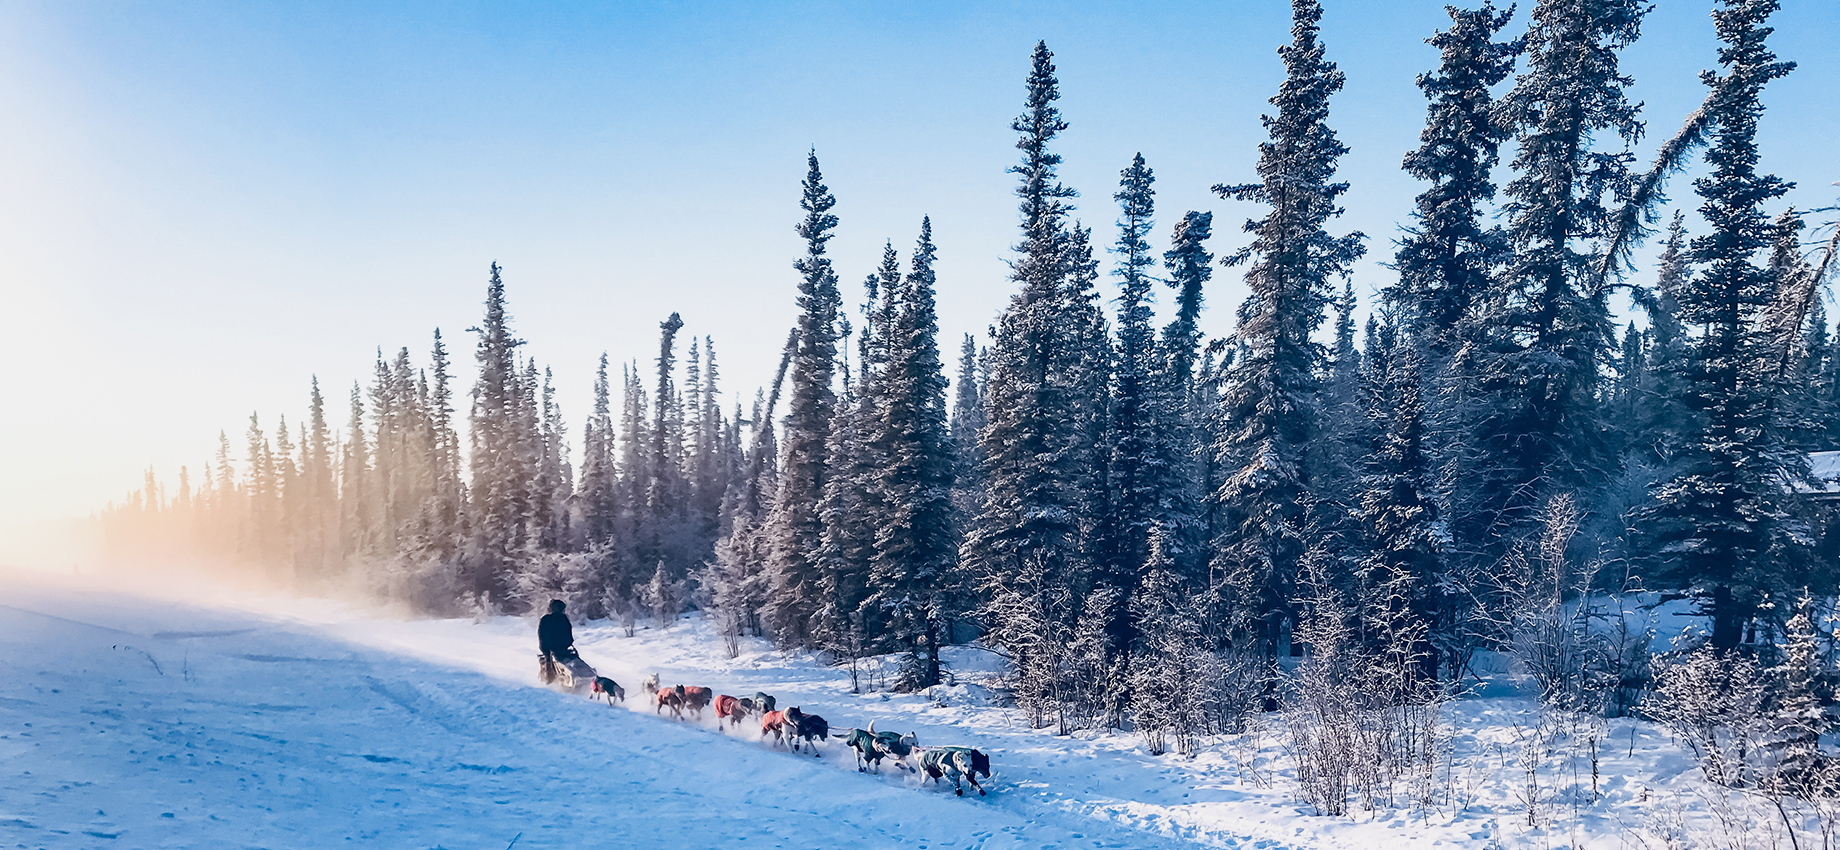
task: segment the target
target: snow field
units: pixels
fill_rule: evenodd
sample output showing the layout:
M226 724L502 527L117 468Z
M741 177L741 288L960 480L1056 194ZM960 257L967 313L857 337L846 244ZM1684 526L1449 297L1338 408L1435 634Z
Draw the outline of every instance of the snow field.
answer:
M1280 719L1271 717L1253 734L1211 741L1197 757L1149 756L1129 734L1059 735L1027 728L1015 710L984 704L1002 659L974 647L949 648L954 684L929 695L851 694L849 672L748 639L734 660L698 616L626 637L616 623L576 624L577 645L588 662L627 688L626 705L613 708L535 685L534 619L404 620L340 602L245 596L215 608L25 582L0 576L0 847L503 847L519 834L517 847L1083 847L1384 848L1790 846L1766 832L1775 813L1707 787L1685 753L1652 724L1626 720L1558 730L1498 675L1482 693L1444 708L1446 767L1394 789L1393 805L1340 818L1317 817L1296 800ZM963 797L885 762L880 775L861 775L838 735L820 745L820 759L773 749L752 721L719 731L711 709L690 723L656 717L639 683L645 674L741 696L764 690L831 723L916 733L922 745L968 744L991 754L990 797ZM1599 742L1596 794L1582 744L1587 736Z
M303 604L295 616L203 609L159 600L0 583L0 847L399 847L504 848L517 837L517 847L986 847L1160 847L1172 844L1100 822L1047 818L855 773L831 744L824 762L536 687L531 639L514 619L487 624L386 622L336 614L337 607ZM401 654L405 644L421 648L426 657Z

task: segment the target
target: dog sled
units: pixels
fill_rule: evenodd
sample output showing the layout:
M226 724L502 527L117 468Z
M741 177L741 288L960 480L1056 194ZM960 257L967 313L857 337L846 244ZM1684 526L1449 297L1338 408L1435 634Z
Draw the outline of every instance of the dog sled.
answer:
M551 653L539 653L539 678L543 684L574 694L586 694L590 692L598 676L597 672L577 655L566 658L554 658Z

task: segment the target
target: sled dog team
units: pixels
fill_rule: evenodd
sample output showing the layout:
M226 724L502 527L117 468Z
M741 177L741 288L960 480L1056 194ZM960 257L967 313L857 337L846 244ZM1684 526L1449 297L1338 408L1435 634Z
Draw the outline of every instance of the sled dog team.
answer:
M736 728L749 716L759 715L761 738L772 733L775 747L784 741L794 753L803 746L817 756L816 741L828 740L831 728L823 717L802 712L797 706L778 711L774 696L759 692L748 698L714 694L708 687L678 685L662 689L656 673L646 676L642 689L655 699L657 715L668 707L680 721L688 711L700 719L703 710L714 704L719 729L726 720ZM855 753L859 772L873 766L879 772L882 759L893 756L897 767L913 772L906 759L915 752L920 752L920 770L933 781L950 777L957 794L963 796L962 778L982 795L986 793L977 776L991 777L988 755L967 746L921 747L912 733L877 732L872 721L868 729L838 730ZM563 600L551 600L538 626L540 679L546 684L559 683L572 690L589 681L590 699L606 698L609 706L626 698L625 689L608 677L600 676L580 658L573 645L573 633Z
M794 753L806 749L818 756L816 742L828 740L832 731L823 716L803 712L797 707L777 710L775 697L760 691L748 697L715 694L709 687L678 685L663 688L656 672L643 679L642 690L653 698L657 715L669 708L674 718L683 720L687 712L700 720L704 709L714 706L719 728L739 728L748 717L759 716L760 738L772 735L774 747L784 742ZM921 747L915 735L875 730L873 720L866 729L837 730L839 735L854 752L859 771L867 772L873 766L879 773L883 759L891 757L898 768L911 772L916 769L908 763L909 756L919 753L919 771L932 780L950 779L957 795L963 796L963 782L967 782L983 796L986 792L977 779L992 776L988 756L975 748L955 746ZM591 698L605 697L610 707L615 700L624 701L625 689L608 677L598 676L593 679Z

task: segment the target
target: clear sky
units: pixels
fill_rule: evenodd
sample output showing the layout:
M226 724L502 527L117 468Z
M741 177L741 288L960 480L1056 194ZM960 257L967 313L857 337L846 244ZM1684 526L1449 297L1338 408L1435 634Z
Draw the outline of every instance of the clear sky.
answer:
M1082 192L1079 215L1105 244L1114 239L1116 175L1139 150L1158 174L1158 251L1184 209L1216 210L1216 254L1244 243L1237 225L1259 208L1217 200L1207 187L1252 179L1262 112L1282 73L1274 49L1288 39L1288 4L1276 0L1145 3L610 3L606 4L105 2L13 0L0 6L0 286L8 321L0 342L0 527L84 514L136 487L149 464L165 479L208 460L221 428L239 448L250 411L299 419L315 374L342 422L351 381L367 380L376 350L406 346L424 364L432 329L441 327L470 381L471 338L490 261L503 263L516 330L554 371L576 445L597 357L653 358L659 321L679 310L689 333L714 335L727 390L748 396L769 377L793 314L796 204L806 149L817 148L842 222L832 249L851 304L887 239L907 255L923 214L935 222L943 347L988 326L1011 291L1004 260L1015 234L1010 120L1020 111L1029 50L1041 38L1055 51L1063 92L1065 181ZM1349 78L1330 119L1352 151L1342 162L1348 213L1336 227L1367 232L1371 254L1354 279L1363 296L1386 281L1383 261L1419 187L1397 168L1422 126L1424 103L1413 78L1437 62L1423 39L1448 21L1438 1L1327 0L1323 40ZM1804 208L1834 203L1840 125L1840 2L1785 0L1773 46L1802 69L1769 88L1761 143L1768 167L1801 185L1789 200ZM1708 0L1661 0L1625 61L1652 131L1637 152L1645 161L1704 95L1696 74L1715 59ZM1211 335L1227 333L1244 290L1233 271L1217 270L1205 322ZM1688 182L1677 178L1670 194L1691 202Z

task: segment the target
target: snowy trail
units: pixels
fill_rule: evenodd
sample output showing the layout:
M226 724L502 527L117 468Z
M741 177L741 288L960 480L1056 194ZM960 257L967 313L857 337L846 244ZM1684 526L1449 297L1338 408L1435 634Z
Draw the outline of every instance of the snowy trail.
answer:
M375 621L304 604L290 616L200 608L136 597L21 583L0 579L0 847L323 847L341 843L385 847L502 848L519 834L518 847L1167 847L1181 842L1078 813L1009 784L988 798L958 799L905 777L861 775L834 741L823 761L773 751L752 739L604 706L532 686L528 623L509 619L489 624ZM610 635L584 634L584 654L623 677L635 706L640 657L623 664L605 648ZM1276 847L1215 834L1206 844Z

